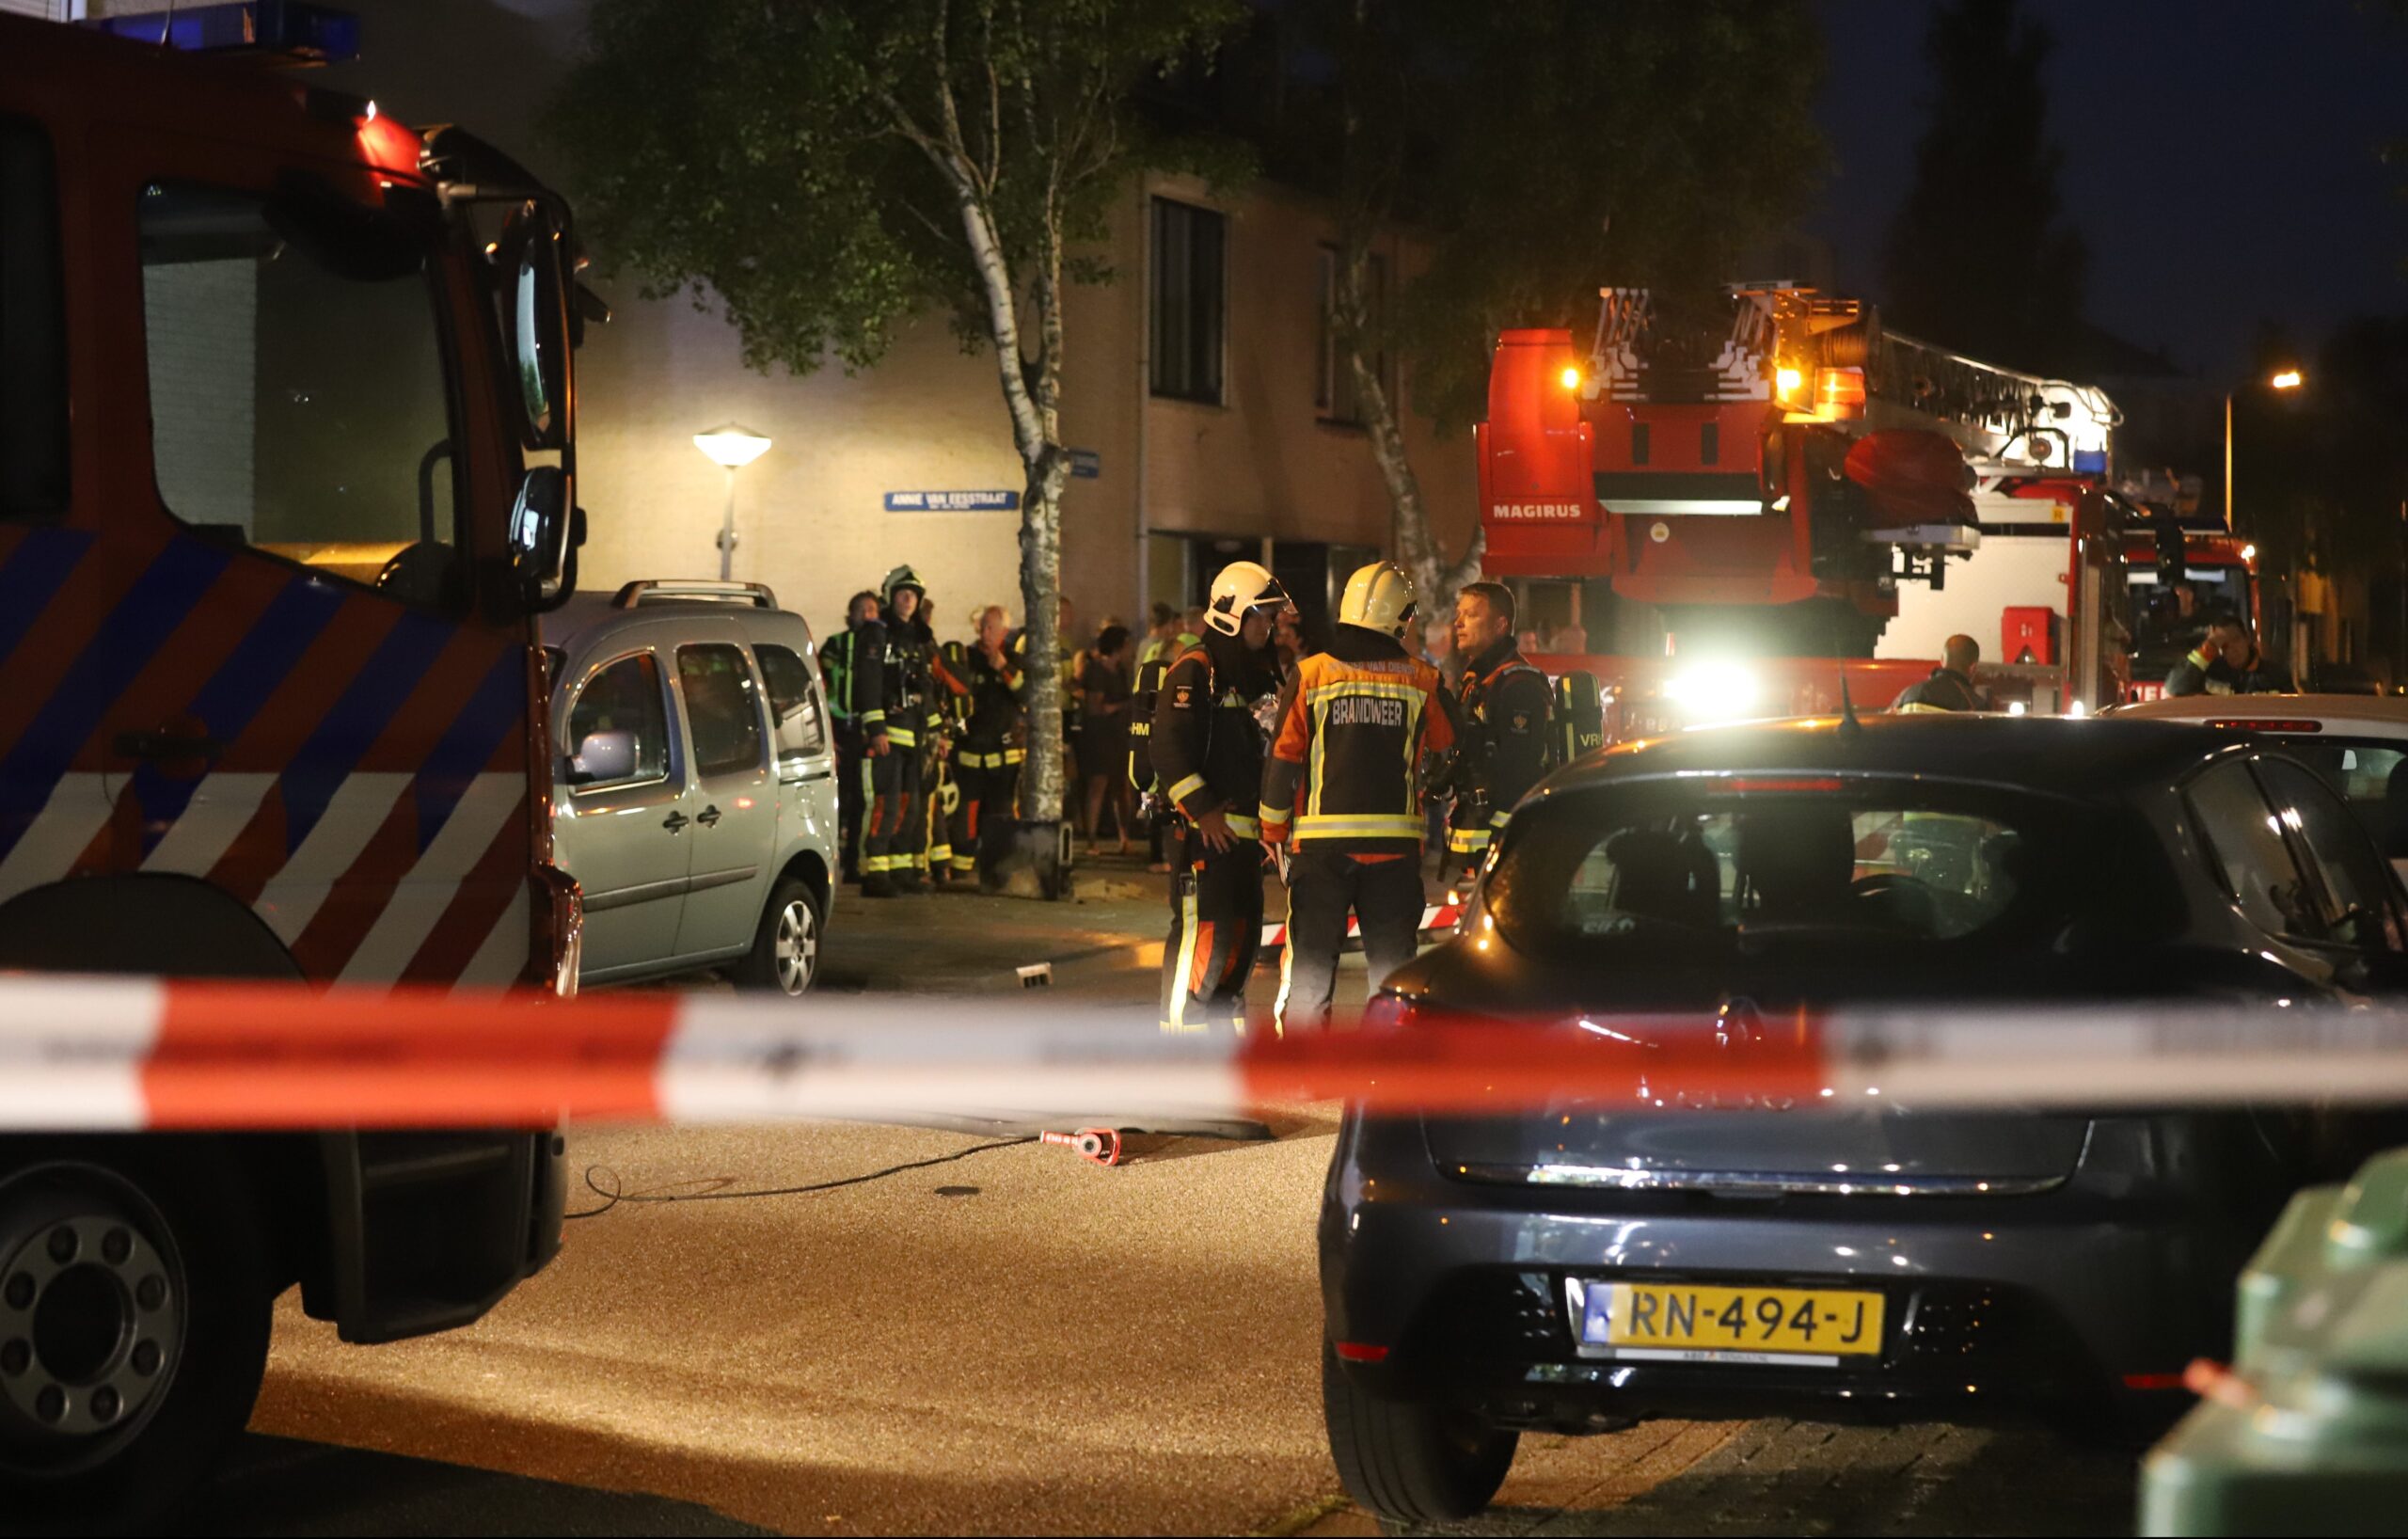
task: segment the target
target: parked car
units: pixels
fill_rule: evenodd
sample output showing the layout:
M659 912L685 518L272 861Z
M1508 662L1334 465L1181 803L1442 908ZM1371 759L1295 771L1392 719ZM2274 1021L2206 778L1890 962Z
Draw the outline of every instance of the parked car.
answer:
M630 583L608 598L579 598L544 620L554 737L564 755L555 770L555 859L584 889L582 982L605 984L726 965L739 985L800 996L815 981L832 900L839 838L833 751L810 627L758 583L660 580Z
M2278 743L2343 793L2397 870L2408 879L2408 698L2351 693L2314 693L2296 695L2184 696L2117 707L2111 714L2119 718L2195 722L2251 733Z
M2099 1115L1838 1110L1751 1100L1639 1112L1567 1098L1520 1116L1488 1119L1348 1115L1337 1143L1320 1223L1327 1432L1348 1491L1381 1516L1411 1523L1465 1516L1495 1494L1523 1429L1588 1432L1651 1416L1877 1415L1959 1420L2029 1410L2083 1424L2151 1418L2194 1356L2227 1345L2232 1278L2289 1190L2348 1154L2354 1125L2291 1111ZM1399 971L1366 1013L1365 1030L1411 1032L1419 1019L1465 1015L1576 1035L1586 1052L1643 1053L1686 1030L1740 1055L1807 1007L1861 1002L2165 999L2311 1001L2358 996L2400 980L2408 907L2365 832L2323 781L2263 743L2169 723L1997 717L1887 716L1731 726L1631 744L1559 771L1515 811L1458 937Z

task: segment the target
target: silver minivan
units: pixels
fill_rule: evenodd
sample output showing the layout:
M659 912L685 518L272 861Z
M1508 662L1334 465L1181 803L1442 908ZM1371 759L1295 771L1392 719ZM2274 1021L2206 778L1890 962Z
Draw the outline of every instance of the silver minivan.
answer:
M584 893L583 984L601 984L727 966L739 985L800 995L815 981L833 893L839 837L833 750L810 628L762 584L699 580L632 581L611 596L583 595L544 620L553 738L562 755L554 770L555 861L578 880Z

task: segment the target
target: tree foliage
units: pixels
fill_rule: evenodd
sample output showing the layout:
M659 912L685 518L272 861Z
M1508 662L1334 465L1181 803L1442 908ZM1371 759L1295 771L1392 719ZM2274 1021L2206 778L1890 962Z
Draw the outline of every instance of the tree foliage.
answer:
M964 342L993 347L1000 391L1026 477L1020 547L1032 739L1022 800L1044 820L1060 817L1060 681L1056 655L1060 498L1069 465L1060 434L1065 281L1102 275L1073 247L1104 235L1109 206L1142 165L1181 160L1130 108L1144 82L1202 56L1240 18L1232 0L595 0L586 58L571 72L552 116L591 226L607 256L639 273L650 296L690 291L700 305L722 304L753 366L810 373L832 357L850 370L876 364L906 320L933 307L947 310Z
M2087 252L2079 233L2062 222L2057 182L2063 156L2046 134L2047 101L2042 72L2054 42L2045 28L2022 16L2018 0L1955 0L1932 14L1925 49L1934 75L1927 127L1917 144L1912 182L1890 231L1885 264L1887 319L1930 341L1988 360L2041 373L2063 370L2079 357Z
M1340 214L1339 337L1354 357L1372 447L1389 484L1399 555L1436 602L1477 569L1478 547L1450 561L1436 547L1392 422L1403 405L1377 389L1376 355L1396 350L1409 363L1413 405L1450 437L1484 415L1491 348L1504 326L1593 325L1600 285L1646 285L1689 297L1734 278L1740 257L1806 209L1826 160L1811 111L1821 63L1820 34L1798 0L1519 0L1512 6L1464 6L1442 0L1302 0L1291 8L1307 47L1330 60L1330 88L1307 97L1286 126L1287 166L1307 178L1316 153ZM1424 246L1428 260L1382 318L1360 290L1370 244L1383 228L1401 221Z

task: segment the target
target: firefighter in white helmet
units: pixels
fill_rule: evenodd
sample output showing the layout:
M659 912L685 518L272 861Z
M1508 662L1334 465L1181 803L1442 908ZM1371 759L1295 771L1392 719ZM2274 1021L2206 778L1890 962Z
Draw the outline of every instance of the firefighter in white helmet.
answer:
M1351 577L1340 601L1336 637L1329 650L1304 658L1282 692L1271 758L1265 767L1260 815L1266 843L1287 846L1290 909L1276 1015L1279 1025L1320 1025L1327 1020L1350 912L1358 919L1371 990L1415 953L1422 908L1423 787L1425 769L1450 753L1456 738L1438 670L1408 653L1401 642L1417 616L1413 585L1401 568L1384 562L1361 567Z
M1216 576L1206 611L1205 635L1177 655L1155 698L1149 746L1153 772L1177 817L1165 849L1171 859L1171 930L1166 944L1161 1023L1165 1032L1204 1031L1222 1024L1244 1031L1244 989L1258 954L1263 912L1263 857L1258 819L1267 722L1280 684L1271 641L1275 616L1290 599L1269 571L1253 562L1238 562Z

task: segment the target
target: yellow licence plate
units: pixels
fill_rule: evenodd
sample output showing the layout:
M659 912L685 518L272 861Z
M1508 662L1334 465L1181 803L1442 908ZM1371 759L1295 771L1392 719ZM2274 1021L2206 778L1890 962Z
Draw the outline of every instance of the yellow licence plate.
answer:
M1754 1288L1573 1280L1572 1298L1582 1355L1656 1360L1775 1362L1797 1366L1835 1365L1842 1357L1877 1356L1881 1348L1885 1297L1877 1292Z

